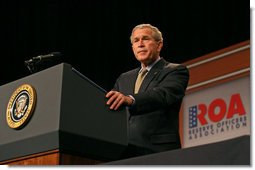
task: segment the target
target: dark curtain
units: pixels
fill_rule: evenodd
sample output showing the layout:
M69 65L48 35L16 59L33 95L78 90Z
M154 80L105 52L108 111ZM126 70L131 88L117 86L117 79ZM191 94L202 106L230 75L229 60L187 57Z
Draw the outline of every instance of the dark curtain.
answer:
M243 41L250 39L250 10L249 1L239 0L225 0L191 1L143 0L131 0L127 1L113 0L35 0L31 1L23 0L8 0L0 2L1 33L1 56L0 85L21 78L30 74L28 70L24 65L24 61L36 56L49 53L54 51L58 51L62 53L64 62L67 62L93 81L107 90L110 90L119 74L140 65L136 61L133 55L129 38L132 28L136 25L142 23L150 23L156 26L162 31L164 39L164 46L161 56L170 61L181 63L189 60Z

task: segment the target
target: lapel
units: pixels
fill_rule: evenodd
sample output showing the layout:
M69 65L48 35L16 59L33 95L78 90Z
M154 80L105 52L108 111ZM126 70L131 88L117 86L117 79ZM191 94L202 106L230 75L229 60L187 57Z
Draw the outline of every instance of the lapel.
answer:
M146 90L150 83L157 74L161 72L160 71L164 68L166 61L162 58L160 61L153 66L144 79L140 87L139 92L144 92Z

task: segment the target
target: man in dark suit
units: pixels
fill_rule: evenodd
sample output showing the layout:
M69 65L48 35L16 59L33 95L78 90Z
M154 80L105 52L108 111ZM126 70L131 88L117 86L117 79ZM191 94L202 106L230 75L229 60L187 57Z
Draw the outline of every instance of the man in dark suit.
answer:
M141 63L141 67L132 70L122 74L118 78L113 89L105 95L108 99L106 104L109 105L110 109L117 110L126 105L129 113L129 148L126 157L136 156L164 151L173 149L177 149L181 147L179 132L179 112L189 79L189 74L188 70L184 65L171 63L168 62L160 56L160 52L163 46L163 40L161 32L155 27L149 24L141 24L136 26L133 30L130 38L134 54L137 60Z

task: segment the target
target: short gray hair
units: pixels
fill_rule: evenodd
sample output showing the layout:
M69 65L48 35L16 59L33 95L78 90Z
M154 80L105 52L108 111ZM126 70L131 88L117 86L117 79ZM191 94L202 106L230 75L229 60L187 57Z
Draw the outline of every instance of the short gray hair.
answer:
M132 31L130 38L130 40L132 45L133 32L138 29L148 28L152 30L151 31L153 32L153 35L152 35L155 40L155 41L160 42L160 41L163 42L163 39L161 31L156 27L151 25L152 24L140 24L136 26L135 26Z

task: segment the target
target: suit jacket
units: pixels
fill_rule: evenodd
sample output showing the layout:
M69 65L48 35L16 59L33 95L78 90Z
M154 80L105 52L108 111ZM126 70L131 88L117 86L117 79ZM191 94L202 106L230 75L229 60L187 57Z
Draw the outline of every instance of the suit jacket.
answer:
M189 74L188 69L183 65L166 62L163 58L153 66L144 79L142 83L138 94L134 94L134 89L135 83L140 67L127 72L120 75L115 84L114 89L123 93L126 95L132 95L135 99L135 104L128 108L129 118L129 144L151 151L151 153L156 152L179 148L181 147L179 133L179 112L183 97L184 97L189 78Z

